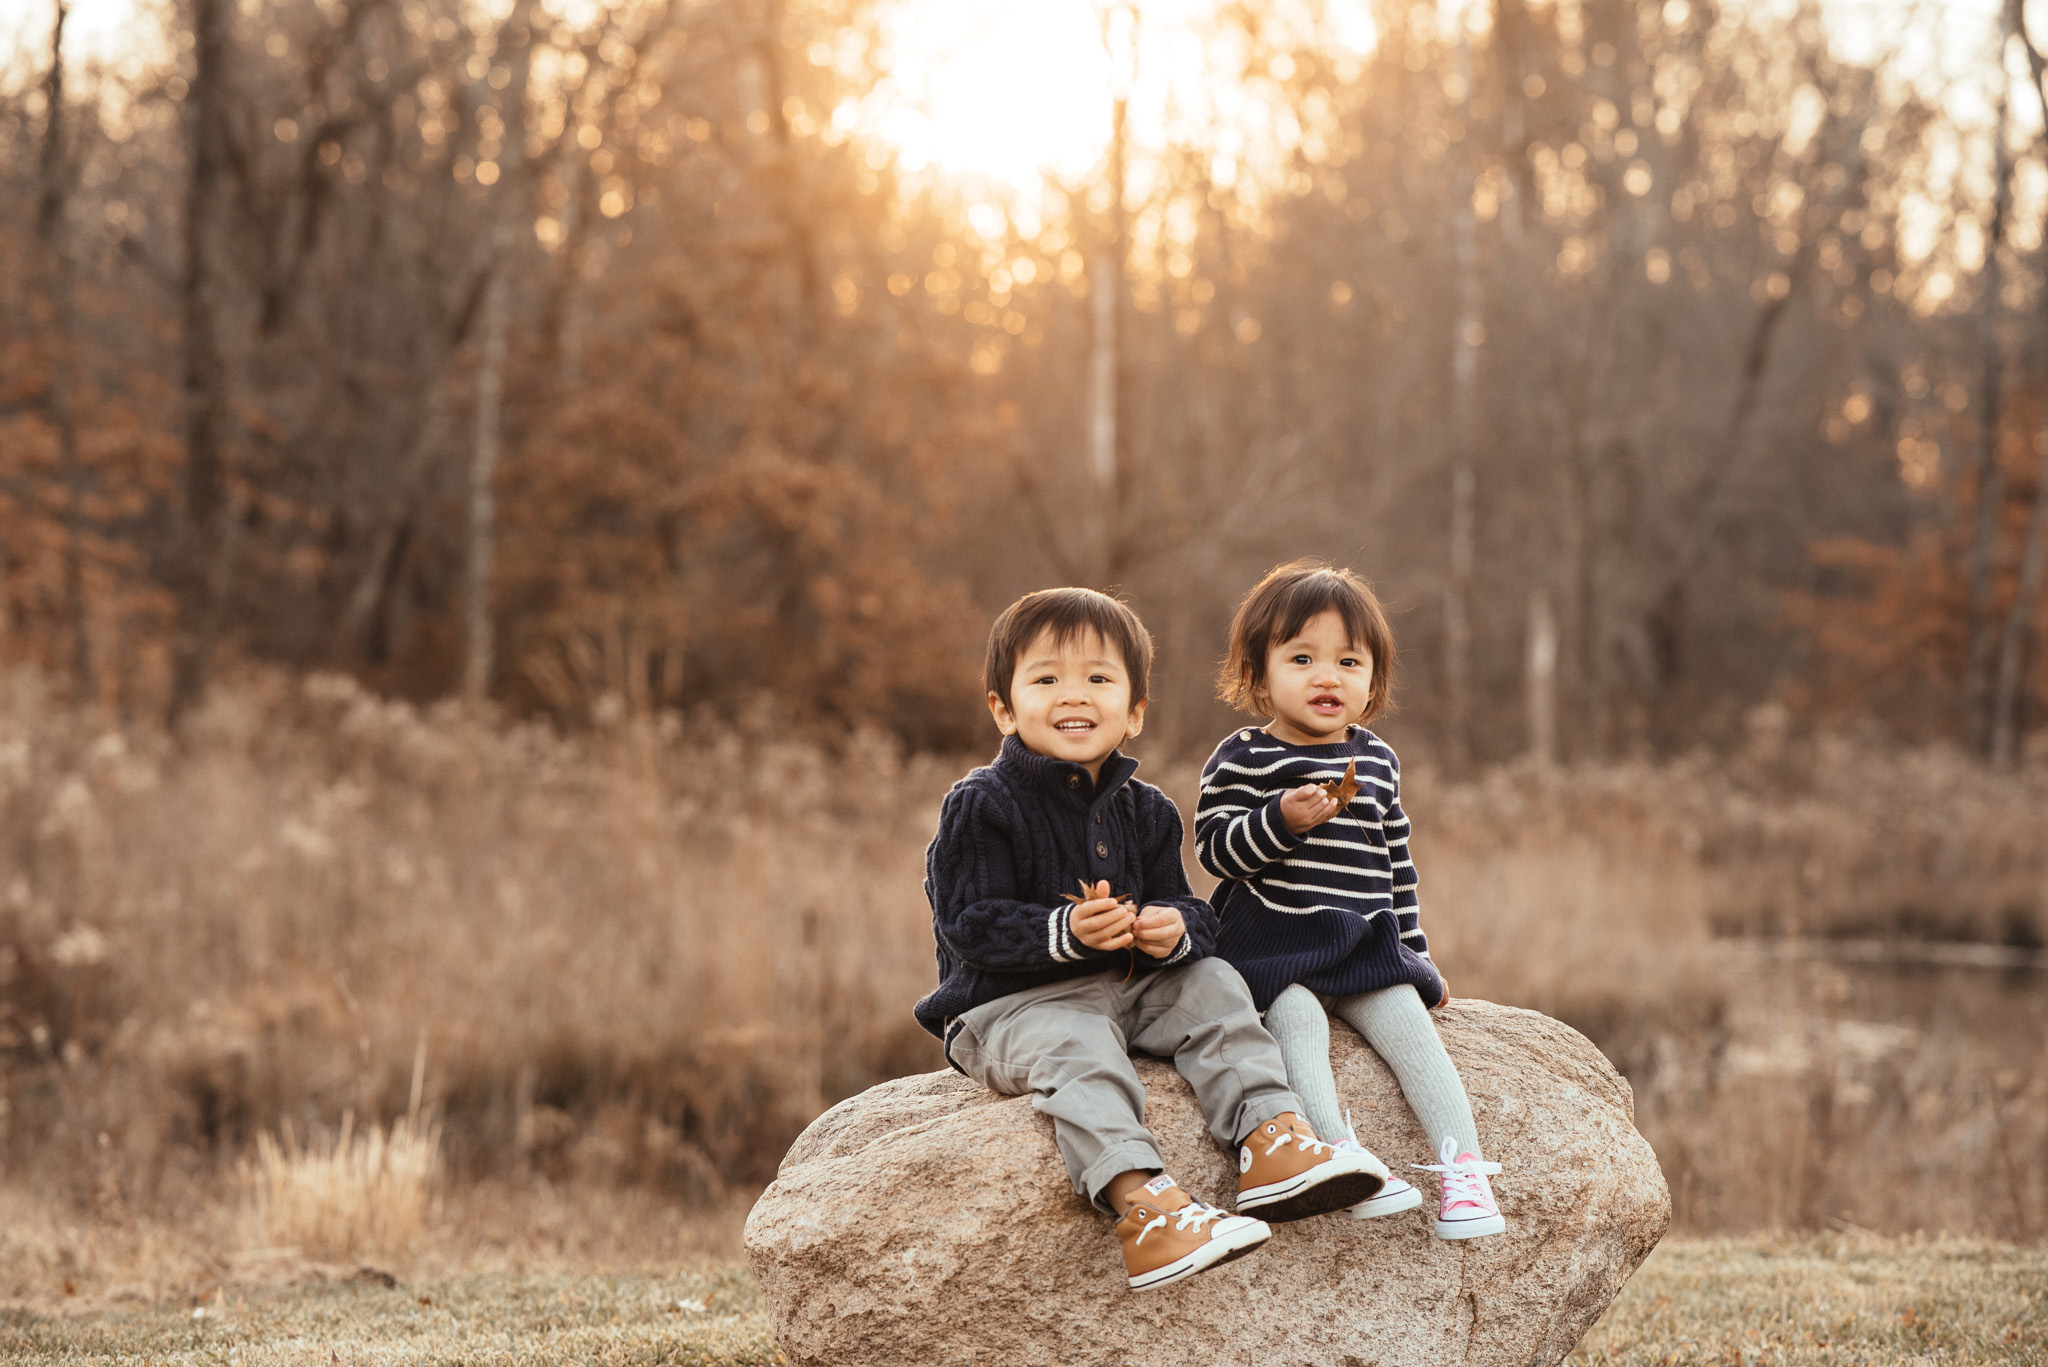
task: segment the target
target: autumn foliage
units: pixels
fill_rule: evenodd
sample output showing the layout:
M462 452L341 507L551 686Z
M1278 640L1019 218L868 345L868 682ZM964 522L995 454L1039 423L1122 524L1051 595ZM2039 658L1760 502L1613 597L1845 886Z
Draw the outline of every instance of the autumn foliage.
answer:
M1127 149L1121 202L1092 174L1035 196L904 164L863 122L887 75L880 13L830 0L598 6L574 16L522 0L490 19L441 3L191 1L129 63L51 62L62 32L26 35L0 88L0 656L48 669L78 696L137 719L189 712L209 679L249 662L338 671L420 702L480 688L512 713L582 723L597 705L737 711L773 696L806 725L881 725L922 746L973 735L971 664L986 615L1021 590L1059 581L1120 586L1159 634L1162 738L1187 747L1223 723L1206 683L1230 603L1276 560L1321 553L1368 573L1393 608L1411 671L1403 740L1463 765L1548 746L1577 757L1731 741L1745 709L1768 699L1984 743L1990 707L2010 618L2024 647L2042 611L2024 570L2037 493L2039 205L1942 172L1954 139L2017 186L2037 163L2021 80L2007 81L2005 147L1874 60L1846 60L1814 12L1739 22L1708 5L1502 0L1462 39L1422 12L1381 6L1367 51L1253 6L1217 10L1199 78L1255 114L1190 122ZM1907 249L1903 225L1937 203L1951 227ZM2014 697L2035 698L2042 672L2025 662Z

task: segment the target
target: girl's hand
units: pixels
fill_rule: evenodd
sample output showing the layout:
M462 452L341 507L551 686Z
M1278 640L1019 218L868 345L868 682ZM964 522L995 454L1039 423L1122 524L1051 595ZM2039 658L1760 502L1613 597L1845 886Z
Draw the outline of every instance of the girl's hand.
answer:
M1134 942L1131 928L1137 917L1132 905L1109 896L1108 882L1100 882L1086 889L1094 896L1075 905L1070 916L1069 927L1074 936L1089 948L1106 951L1126 948Z
M1448 981L1440 975L1440 981L1443 987L1443 991L1440 1000L1431 1006L1429 1010L1436 1010L1450 1003L1451 997L1448 987Z
M1147 906L1134 923L1136 947L1151 957L1162 959L1170 956L1185 933L1184 919L1179 909L1165 905Z
M1342 806L1317 784L1307 784L1289 791L1281 799L1280 809L1284 822L1293 834L1300 835L1336 815Z

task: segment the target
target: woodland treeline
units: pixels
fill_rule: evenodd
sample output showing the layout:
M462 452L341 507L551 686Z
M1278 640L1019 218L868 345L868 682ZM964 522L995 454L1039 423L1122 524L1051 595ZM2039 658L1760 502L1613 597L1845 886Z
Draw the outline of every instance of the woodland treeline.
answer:
M172 720L243 664L341 672L413 699L465 696L572 721L615 706L890 729L916 745L978 744L978 652L988 614L1019 590L1062 581L1122 587L1162 639L1151 746L1204 748L1222 721L1208 682L1236 598L1274 560L1323 553L1371 575L1397 614L1402 740L1453 767L1535 753L1565 759L1723 743L1764 703L2015 757L2048 692L2041 642L2048 511L2041 50L2013 0L1980 40L1990 125L1886 55L1857 65L1832 45L1819 8L1666 0L1492 0L1461 34L1434 7L1382 2L1368 56L1324 43L1311 0L1220 7L1266 160L1217 129L1161 151L1113 140L1101 174L1006 216L851 134L842 112L877 80L876 12L851 0L497 0L178 0L167 49L103 67L67 68L62 3L36 46L11 54L0 134L0 658L37 665L110 715Z

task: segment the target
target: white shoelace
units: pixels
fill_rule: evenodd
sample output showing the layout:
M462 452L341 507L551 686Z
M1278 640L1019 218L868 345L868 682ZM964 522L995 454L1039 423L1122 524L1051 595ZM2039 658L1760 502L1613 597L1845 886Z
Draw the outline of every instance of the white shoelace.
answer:
M1416 1169L1436 1172L1442 1175L1443 1190L1442 1207L1446 1212L1458 1205L1470 1205L1486 1211L1494 1208L1484 1176L1490 1174L1497 1175L1502 1171L1500 1163L1475 1160L1461 1162L1456 1138L1446 1136L1439 1151L1441 1163L1430 1165L1410 1164Z
M1304 1137L1292 1131L1283 1131L1265 1151L1268 1157L1291 1140L1304 1152L1314 1155L1320 1155L1324 1150L1333 1148L1333 1146L1318 1139Z
M1178 1217L1176 1221L1176 1231L1183 1231L1192 1228L1198 1231L1210 1220L1225 1217L1227 1213L1221 1209L1191 1200L1189 1204L1175 1211L1158 1214L1146 1224L1134 1242L1134 1246L1141 1245L1147 1235L1166 1224L1169 1215Z

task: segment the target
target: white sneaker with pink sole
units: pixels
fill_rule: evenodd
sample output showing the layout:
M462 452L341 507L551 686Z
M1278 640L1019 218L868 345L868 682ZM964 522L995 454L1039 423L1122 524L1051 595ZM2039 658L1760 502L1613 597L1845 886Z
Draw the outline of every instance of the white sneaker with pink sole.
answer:
M1348 1208L1352 1218L1362 1220L1380 1217L1414 1209L1422 1204L1422 1195L1413 1186L1388 1172L1381 1163L1378 1170L1385 1176L1385 1184L1376 1195ZM1371 1156L1358 1141L1348 1108L1345 1114L1345 1135L1334 1144L1339 1150L1354 1149ZM1374 1156L1373 1160L1377 1165L1380 1161Z
M1502 1172L1499 1163L1482 1161L1475 1153L1460 1151L1456 1138L1447 1136L1441 1143L1439 1164L1410 1166L1441 1174L1441 1205L1434 1232L1442 1240L1460 1240L1504 1233L1506 1226L1487 1181L1487 1175Z

